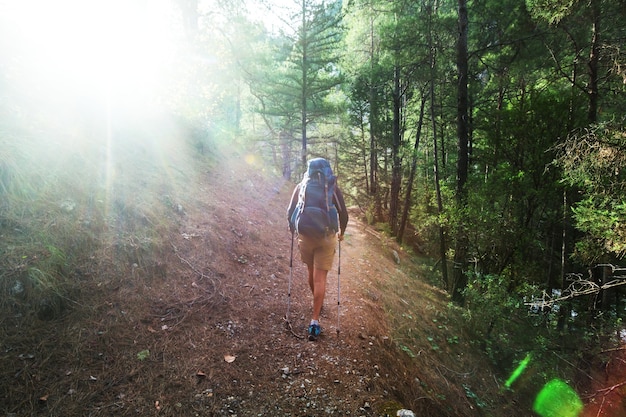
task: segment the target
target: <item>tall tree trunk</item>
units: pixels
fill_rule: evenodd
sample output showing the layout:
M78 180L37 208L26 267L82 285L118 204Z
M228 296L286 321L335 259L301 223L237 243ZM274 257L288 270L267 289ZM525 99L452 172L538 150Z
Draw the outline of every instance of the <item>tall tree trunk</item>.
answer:
M378 221L382 217L382 205L381 198L379 194L378 177L378 156L376 138L376 134L378 115L378 108L376 100L376 95L374 75L374 71L376 60L374 45L374 20L371 16L370 21L370 72L369 95L369 104L370 108L369 127L370 142L369 175L370 179L369 183L370 187L368 190L374 201L374 215Z
M440 184L439 163L437 138L436 129L435 113L433 104L431 102L431 113L433 133L433 154L434 158L433 165L438 213L440 216L443 212L443 203ZM446 254L447 250L446 235L444 225L439 225L439 234L440 240L439 244L440 248L441 268L443 281L447 289L450 289L450 285L448 275L448 271ZM434 78L431 82L431 101L434 97Z
M292 172L291 168L292 160L291 150L292 146L291 142L292 138L290 134L282 130L278 133L279 137L279 141L282 155L282 172L283 178L287 179L291 179Z
M430 64L431 77L430 75L430 113L432 125L433 143L433 156L434 158L433 165L435 186L438 212L440 216L443 212L443 202L440 183L439 154L437 135L436 111L435 106L435 82L436 76L435 72L436 66L436 52L433 41L431 36L432 32L432 26L429 32ZM447 250L447 245L445 227L441 224L439 227L439 240L442 278L446 288L450 287L446 254Z
M198 33L198 19L199 15L198 10L198 0L178 0L177 2L181 8L182 18L182 23L184 31L188 41L192 43L196 41Z
M458 148L457 167L457 186L456 190L457 208L461 214L465 211L467 204L467 198L466 185L468 177L469 154L468 150L469 136L468 109L469 105L468 92L468 54L467 49L468 17L467 0L458 0L458 29L457 60L458 82L457 121ZM453 298L456 302L463 302L463 293L467 285L467 279L465 272L467 263L468 241L466 232L463 226L457 224L454 259Z
M375 197L378 193L377 172L378 174L377 163L378 156L377 153L377 147L375 137L374 126L374 121L370 120L369 138L370 140L369 147L370 151L369 158L369 175L370 179L369 181L370 187L368 191L371 196ZM371 108L375 107L372 100L370 106ZM371 112L369 116L373 116Z
M307 29L306 25L307 21L306 6L306 0L302 0L302 35L301 39L302 43L302 69L301 114L301 128L302 132L301 153L301 162L304 169L307 164L307 108L308 82L307 78L308 72L307 41Z
M361 114L360 120L361 142L361 156L363 171L363 178L365 178L365 190L369 192L370 187L369 180L368 165L367 144L367 140L363 116Z
M590 49L590 53L588 65L589 69L588 96L589 97L588 120L591 124L596 123L597 119L599 92L598 83L599 71L598 67L599 61L600 33L600 7L599 0L591 0L590 2L592 17L592 33Z
M561 269L560 273L561 279L560 288L563 294L568 286L566 279L567 240L568 221L569 215L569 210L567 194L567 190L563 189L563 207L562 205L563 213L562 230L561 255ZM559 315L557 324L557 328L560 332L566 330L567 320L570 314L570 308L571 304L568 300L559 309Z
M417 127L416 128L416 133L411 166L404 202L403 211L396 239L398 243L402 244L403 238L407 223L410 206L413 184L416 173L418 155L418 151L421 135L425 110L426 97L423 93L420 108L420 113Z
M401 159L400 155L401 141L401 122L400 118L402 101L401 103L400 71L397 65L394 68L393 112L392 129L392 146L391 151L392 155L392 174L390 191L389 222L392 233L397 236L398 228L399 199L401 183Z

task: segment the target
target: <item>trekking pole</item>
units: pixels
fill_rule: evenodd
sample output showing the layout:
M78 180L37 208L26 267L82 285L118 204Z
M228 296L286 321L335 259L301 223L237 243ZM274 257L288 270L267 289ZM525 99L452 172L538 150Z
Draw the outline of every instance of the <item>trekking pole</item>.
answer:
M341 259L341 240L339 240L338 247L338 283L337 288L338 286L337 293L337 326L336 333L337 331L337 336L339 336L340 330L340 281Z
M288 301L287 310L286 314L284 318L286 325L287 329L296 337L300 339L304 339L304 336L295 333L290 322L289 316L290 312L291 290L292 286L293 266L293 255L294 237L295 231L292 231L291 241L290 260L290 266L289 264L290 269L289 273L288 290Z
M289 320L290 307L291 293L291 289L293 270L293 257L294 235L294 231L292 231L291 239L290 260L289 269L290 267L288 286L288 303L287 310L285 318L288 325L290 325Z

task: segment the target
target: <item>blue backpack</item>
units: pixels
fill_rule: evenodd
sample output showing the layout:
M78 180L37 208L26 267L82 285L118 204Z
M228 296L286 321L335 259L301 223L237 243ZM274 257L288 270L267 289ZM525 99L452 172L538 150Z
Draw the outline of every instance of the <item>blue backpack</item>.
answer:
M309 161L307 171L300 185L298 202L291 218L291 222L298 234L315 238L321 238L333 233L337 233L339 229L338 222L338 213L333 201L336 185L336 178L333 174L330 164L326 159L316 158Z

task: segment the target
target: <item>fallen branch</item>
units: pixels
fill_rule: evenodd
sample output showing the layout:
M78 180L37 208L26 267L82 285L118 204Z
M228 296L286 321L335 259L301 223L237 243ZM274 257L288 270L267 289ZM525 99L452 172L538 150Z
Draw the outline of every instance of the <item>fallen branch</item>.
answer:
M626 381L624 381L609 387L597 390L597 393L599 393L605 396L609 394L616 389L626 385Z
M296 334L293 329L290 321L285 317L283 318L286 323L288 329L292 334L294 336L299 339L303 339L305 337L302 335Z
M534 300L523 304L540 309L549 308L558 303L578 297L588 295L597 294L601 291L616 287L621 286L626 284L626 277L620 276L601 285L593 281L582 278L582 274L569 274L573 278L570 285L562 292L567 294L559 297L552 297L544 290L540 300ZM622 271L622 268L613 268L613 271Z
M171 244L171 245L174 251L174 253L179 259L182 262L189 266L192 271L199 275L201 279L205 278L208 278L203 272L199 270L187 260L181 256L179 255L177 247L172 243Z

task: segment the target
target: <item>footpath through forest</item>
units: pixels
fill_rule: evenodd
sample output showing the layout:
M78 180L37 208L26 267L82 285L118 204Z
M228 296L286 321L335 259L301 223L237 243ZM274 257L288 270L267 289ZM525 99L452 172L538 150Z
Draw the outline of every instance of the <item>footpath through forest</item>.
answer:
M224 153L201 173L181 167L169 175L185 179L176 183L182 196L171 204L176 228L155 225L165 242L147 251L145 241L128 233L116 246L102 248L87 265L73 272L81 287L68 309L59 319L26 323L18 316L5 318L1 380L4 414L12 417L37 415L56 416L320 416L324 415L395 416L398 409L412 409L417 416L458 417L483 415L486 409L497 410L497 415L527 415L519 405L497 392L500 387L486 360L475 353L460 329L459 320L449 308L446 294L423 281L401 248L360 221L360 213L353 209L341 251L341 274L338 255L328 277L327 293L321 319L323 334L316 343L304 339L313 301L306 280L306 270L294 245L291 294L288 298L291 238L286 221L286 207L294 185L263 171L261 163L250 155ZM129 231L133 221L147 221L127 211ZM284 319L289 303L291 331Z

